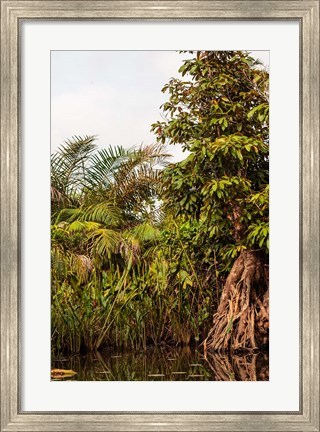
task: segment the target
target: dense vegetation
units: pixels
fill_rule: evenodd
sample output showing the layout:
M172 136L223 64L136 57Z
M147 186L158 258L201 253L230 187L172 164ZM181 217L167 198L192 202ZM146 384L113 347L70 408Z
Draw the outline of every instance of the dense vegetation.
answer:
M180 69L182 80L172 79L162 90L169 93L169 100L163 106L166 120L152 124L158 143L137 149L109 148L97 150L94 137L74 137L53 154L51 159L52 251L52 347L54 352L92 350L105 346L144 348L149 344L179 344L202 343L205 350L239 350L260 348L268 344L268 260L269 238L268 211L268 156L269 134L268 73L245 52L197 52L194 58L185 61ZM168 144L182 144L187 153L184 161L170 164L164 146Z

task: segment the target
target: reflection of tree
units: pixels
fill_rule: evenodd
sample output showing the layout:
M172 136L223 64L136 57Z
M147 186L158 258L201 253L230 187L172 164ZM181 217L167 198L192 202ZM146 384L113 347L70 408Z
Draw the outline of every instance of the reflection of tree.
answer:
M77 355L59 361L55 360L53 364L53 368L72 369L78 373L67 380L90 381L191 381L267 381L269 376L268 353L249 353L233 355L207 352L204 357L200 352L189 347L167 347L153 347L144 351L126 351L120 352L109 350L89 353L85 356Z
M212 379L218 381L269 381L269 372L268 355L265 353L247 353L240 355L231 355L214 352L206 352L204 357L213 373Z

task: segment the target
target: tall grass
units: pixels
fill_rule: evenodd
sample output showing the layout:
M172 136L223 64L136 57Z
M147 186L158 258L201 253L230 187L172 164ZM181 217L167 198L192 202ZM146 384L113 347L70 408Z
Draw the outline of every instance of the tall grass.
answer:
M140 258L134 265L131 260L125 265L110 261L107 269L95 268L88 277L81 276L73 270L61 271L62 264L53 266L52 275L52 348L54 352L79 352L83 350L91 351L108 346L119 348L131 348L144 349L149 345L169 344L184 345L201 340L206 335L212 321L207 318L212 316L215 298L214 289L209 284L200 286L201 278L191 266L184 249L180 249L170 256L171 247L156 247L148 251L144 260Z

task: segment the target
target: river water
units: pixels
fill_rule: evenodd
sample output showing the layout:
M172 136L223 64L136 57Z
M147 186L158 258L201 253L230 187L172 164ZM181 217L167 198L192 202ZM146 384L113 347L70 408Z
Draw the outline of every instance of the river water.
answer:
M144 350L119 351L109 350L82 355L76 355L68 357L61 357L53 361L52 367L60 369L71 369L77 373L73 376L67 380L88 381L269 381L269 359L267 353L258 353L242 355L212 354L204 355L200 349L188 347L165 347L151 347Z

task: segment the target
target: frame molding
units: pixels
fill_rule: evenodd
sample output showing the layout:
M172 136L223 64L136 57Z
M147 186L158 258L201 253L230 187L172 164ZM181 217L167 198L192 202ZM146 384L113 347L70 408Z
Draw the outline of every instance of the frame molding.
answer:
M1 162L0 183L1 191L0 208L1 226L0 237L1 273L1 431L186 431L319 431L319 261L320 257L319 214L319 129L320 125L319 100L319 0L177 0L145 1L129 0L62 0L0 0L1 4ZM19 135L20 105L19 82L19 21L25 19L92 19L145 19L154 20L162 19L270 20L299 20L301 28L301 103L301 197L302 201L300 223L301 230L302 308L301 322L302 360L301 410L297 413L189 413L121 413L117 414L95 413L22 413L19 406L19 307L20 285L20 203L19 164L21 145Z

